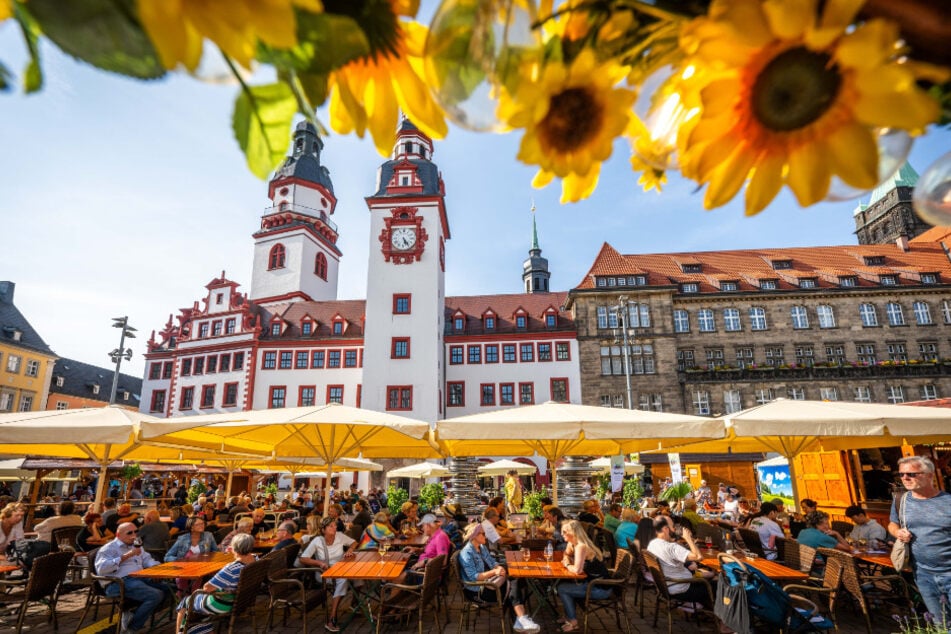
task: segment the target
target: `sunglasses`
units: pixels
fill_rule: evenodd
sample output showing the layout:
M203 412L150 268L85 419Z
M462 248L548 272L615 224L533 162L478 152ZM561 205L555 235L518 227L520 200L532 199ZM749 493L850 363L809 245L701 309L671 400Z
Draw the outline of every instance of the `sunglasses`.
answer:
M129 535L132 535L137 534L137 530L132 530L131 531L127 531L123 534Z
M920 476L924 474L924 472L903 472L899 474L900 479L901 478L914 478Z

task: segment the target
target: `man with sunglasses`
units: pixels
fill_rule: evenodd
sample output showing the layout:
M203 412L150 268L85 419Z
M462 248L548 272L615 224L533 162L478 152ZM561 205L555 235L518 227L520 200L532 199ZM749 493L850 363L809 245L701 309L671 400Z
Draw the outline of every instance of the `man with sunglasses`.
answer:
M99 549L95 561L96 572L100 575L123 578L124 582L125 598L140 602L133 612L124 612L121 619L120 634L135 634L146 629L147 622L153 613L170 593L166 585L158 581L128 577L133 572L158 565L157 561L139 545L135 544L137 529L134 523L126 522L118 526L115 538ZM103 582L106 595L116 598L120 593L119 583L114 582Z
M898 461L899 476L906 491L898 496L892 506L888 531L896 539L910 544L916 584L928 611L935 616L937 622L942 622L942 618L951 619L951 518L951 494L939 490L935 485L935 466L929 458L922 456L909 456Z

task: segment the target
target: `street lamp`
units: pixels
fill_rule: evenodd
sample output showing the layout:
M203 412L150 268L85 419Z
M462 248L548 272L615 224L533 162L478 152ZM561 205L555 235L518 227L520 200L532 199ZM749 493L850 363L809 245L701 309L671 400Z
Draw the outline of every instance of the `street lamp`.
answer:
M131 360L133 353L131 348L125 348L125 338L135 338L136 329L128 324L128 317L113 318L113 327L122 329L119 347L108 353L115 366L115 370L111 390L109 402L110 405L115 403L119 375L122 359Z
M628 326L628 320L629 316L627 302L629 298L625 295L618 296L618 310L619 323L623 332L623 347L624 369L626 385L626 389L627 409L633 409L633 398L631 380L630 352Z

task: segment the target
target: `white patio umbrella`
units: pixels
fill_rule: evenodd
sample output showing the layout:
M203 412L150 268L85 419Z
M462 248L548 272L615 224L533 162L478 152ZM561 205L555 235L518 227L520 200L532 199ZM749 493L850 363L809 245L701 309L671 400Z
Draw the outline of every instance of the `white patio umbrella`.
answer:
M516 461L503 459L480 466L477 470L483 476L504 476L514 469L520 475L534 475L538 468L534 465L529 465Z
M603 457L588 462L589 466L599 471L599 473L610 473L611 469L611 458ZM639 474L644 471L644 466L640 464L628 462L624 462L625 475Z
M386 479L401 478L420 479L427 478L448 476L451 472L445 466L429 462L423 462L415 464L409 465L388 471L386 475Z

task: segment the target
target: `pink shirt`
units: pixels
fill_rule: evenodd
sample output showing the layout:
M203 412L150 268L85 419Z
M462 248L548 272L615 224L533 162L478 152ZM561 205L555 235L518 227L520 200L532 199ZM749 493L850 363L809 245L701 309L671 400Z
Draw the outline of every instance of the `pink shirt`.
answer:
M436 557L440 555L444 555L448 556L451 549L451 543L447 534L442 529L437 529L427 542L420 556L418 561L422 562Z

